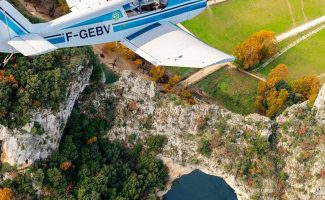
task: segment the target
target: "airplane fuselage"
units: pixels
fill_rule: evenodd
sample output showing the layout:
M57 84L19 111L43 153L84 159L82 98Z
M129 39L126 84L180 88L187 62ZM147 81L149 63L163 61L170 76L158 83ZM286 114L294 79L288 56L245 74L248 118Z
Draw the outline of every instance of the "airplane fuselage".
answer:
M107 5L87 9L79 11L75 11L47 23L36 24L28 28L17 23L12 32L18 36L31 33L39 34L58 48L72 47L120 41L129 36L145 28L146 27L158 22L167 21L176 24L194 17L200 13L207 7L207 0L169 0L167 5L165 7L150 11L130 12L130 6L132 1L127 1L114 0L108 1ZM0 52L11 52L12 48L3 39L0 45Z

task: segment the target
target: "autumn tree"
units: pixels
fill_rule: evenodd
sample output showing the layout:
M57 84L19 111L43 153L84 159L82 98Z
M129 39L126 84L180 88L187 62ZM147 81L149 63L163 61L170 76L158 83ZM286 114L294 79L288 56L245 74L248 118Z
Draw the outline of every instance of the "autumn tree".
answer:
M14 196L12 190L9 188L0 188L0 200L14 200Z
M181 79L181 77L177 75L173 75L173 76L169 78L168 82L163 85L164 89L169 92L173 89L173 88Z
M92 144L96 142L97 142L97 138L98 137L95 136L91 137L91 138L87 140L87 144Z
M285 108L286 103L288 99L289 95L290 88L283 86L286 85L285 79L287 79L288 69L286 65L281 64L272 69L268 76L267 82L261 81L259 84L257 90L257 95L255 101L255 106L256 108L270 117L274 117L280 111Z
M277 50L277 42L276 38L275 33L270 31L263 30L254 34L253 37L255 37L261 45L261 50L260 55L262 60L271 58L272 57L276 54Z
M256 38L249 38L241 44L239 45L235 48L233 53L236 58L237 58L236 62L238 66L243 68L243 69L247 70L256 65L260 62L261 58L260 54L261 50L261 45Z
M290 83L287 82L288 68L285 64L279 64L269 73L268 78L266 82L262 81L259 84L257 90L257 95L255 101L255 107L260 111L264 113L270 117L274 117L287 107L300 101L309 100L309 105L312 106L316 98L320 88L320 82L318 78L314 76L305 76L299 79L295 80Z
M156 67L151 68L149 72L150 77L151 76L153 80L157 82L160 81L165 74L165 69L163 67L159 66L154 66Z
M269 81L269 80L273 79L286 80L287 78L288 72L288 68L287 66L283 64L280 64L277 66L273 69L272 69L268 75L268 83Z
M268 107L266 111L266 116L270 117L274 117L275 116L284 108L285 108L285 105L289 96L289 92L287 90L283 89L279 90L281 91L274 90L270 92L266 100L267 100L267 103Z
M64 171L66 171L72 167L72 163L70 161L66 161L60 164L60 169Z
M183 88L179 90L178 93L178 94L182 100L191 105L192 105L196 104L196 100L195 100L191 91L187 88Z
M296 93L300 94L304 100L309 100L309 105L312 107L317 97L318 93L320 89L320 81L318 77L314 76L305 76L301 78L291 82L290 86L291 86L293 92Z
M270 58L276 54L277 50L277 41L274 33L272 32L263 30L254 34L236 47L235 48L233 52L234 56L238 59L234 62L238 65L237 66L246 70L253 68L264 60Z

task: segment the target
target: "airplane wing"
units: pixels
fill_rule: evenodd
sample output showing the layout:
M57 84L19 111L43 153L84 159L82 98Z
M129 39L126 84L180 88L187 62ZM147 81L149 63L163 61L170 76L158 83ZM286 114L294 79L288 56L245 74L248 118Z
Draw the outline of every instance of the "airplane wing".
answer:
M234 61L234 57L226 54L209 46L194 36L184 31L177 26L168 22L160 22L149 26L125 38L121 43L148 61L155 65L187 67L201 68L217 64L221 64Z
M25 56L31 56L38 55L46 53L53 51L57 49L57 47L52 44L39 35L37 34L26 34L28 35L20 36L11 39L8 43L11 46L19 52L21 53Z
M101 5L107 3L107 0L66 0L67 3L69 7L72 12L80 10L85 9L92 7L100 6Z

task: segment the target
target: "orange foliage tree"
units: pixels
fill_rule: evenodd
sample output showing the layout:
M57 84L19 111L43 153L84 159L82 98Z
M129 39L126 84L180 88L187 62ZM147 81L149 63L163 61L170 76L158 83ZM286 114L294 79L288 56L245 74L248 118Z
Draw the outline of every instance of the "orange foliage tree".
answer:
M233 53L236 58L237 58L236 62L238 66L243 68L243 69L247 70L256 65L260 62L261 58L260 54L261 50L261 45L256 38L249 38L235 48Z
M156 67L151 68L149 72L149 74L152 78L153 80L157 82L161 80L161 79L164 75L165 74L165 70L164 68L160 66L156 66Z
M280 91L274 90L271 91L268 96L266 100L267 100L267 103L268 107L266 111L266 116L270 117L274 117L280 111L284 108L285 108L285 105L289 96L289 92L285 89L281 89Z
M14 196L12 190L9 188L0 188L0 200L14 200Z
M273 79L278 79L283 80L287 79L288 72L288 68L287 66L283 64L280 64L277 66L273 69L272 69L268 75L268 80Z
M276 54L277 50L277 42L275 33L270 31L263 30L254 34L253 37L255 37L261 45L261 50L260 55L262 60L267 59L272 57Z
M8 84L16 84L17 82L15 79L15 78L12 74L6 75L6 71L4 70L0 70L0 81L4 81Z
M96 142L97 142L97 137L95 136L93 137L88 140L87 139L87 144L92 144Z
M163 85L164 89L169 92L171 92L173 88L181 79L181 77L177 75L174 75L170 78L169 78L168 82Z
M60 169L64 171L66 171L71 168L72 164L70 161L66 161L60 164Z
M282 64L281 64L277 66L269 73L268 78L266 82L262 81L259 84L257 90L257 95L255 101L255 107L259 110L263 112L268 116L270 117L274 117L280 111L284 108L285 108L286 103L289 96L289 91L285 88L283 88L277 89L277 85L280 81L284 81L287 79L288 69L286 65Z
M233 55L237 58L236 62L237 66L246 70L250 69L254 67L259 63L266 59L270 58L276 54L277 50L277 42L275 34L272 32L263 30L263 31L258 32L253 35L237 46L235 48L233 52Z
M266 82L261 81L258 86L257 91L257 95L255 101L255 106L256 108L270 117L273 117L280 113L287 106L300 101L309 100L310 107L312 106L316 98L320 88L320 82L318 78L314 76L306 76L296 80L292 81L290 84L286 81L288 73L288 68L285 64L281 64L276 67L269 73L268 78Z
M178 90L178 94L181 98L183 100L187 103L192 105L196 104L196 102L191 91L187 88L182 88L179 92Z
M305 76L300 79L298 79L290 83L291 88L294 93L297 93L302 95L303 99L308 99L309 101L309 105L312 107L317 97L318 93L320 89L320 80L315 76Z

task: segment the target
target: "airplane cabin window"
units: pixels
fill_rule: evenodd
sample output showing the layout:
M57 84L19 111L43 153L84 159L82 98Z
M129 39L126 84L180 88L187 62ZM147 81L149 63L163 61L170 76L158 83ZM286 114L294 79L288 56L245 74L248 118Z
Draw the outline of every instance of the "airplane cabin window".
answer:
M156 10L163 9L167 6L168 2L168 0L136 0L134 1L123 6L123 7L126 12L128 16L128 17L132 17L138 15Z

